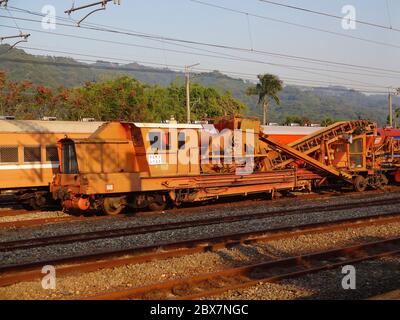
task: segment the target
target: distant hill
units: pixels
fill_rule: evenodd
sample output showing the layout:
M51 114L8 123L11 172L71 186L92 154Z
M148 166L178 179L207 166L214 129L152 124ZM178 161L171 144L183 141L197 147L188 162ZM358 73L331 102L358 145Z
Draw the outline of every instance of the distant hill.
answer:
M183 73L170 70L166 68L162 69L148 67L134 63L123 65L101 61L92 64L82 63L70 58L63 57L41 56L31 55L20 49L14 49L7 52L9 45L0 45L0 69L6 71L9 79L17 81L26 79L36 84L40 84L54 88L61 86L70 87L80 86L88 82L98 82L115 78L122 75L129 75L144 83L151 84L167 85L173 82L181 83L185 80ZM364 118L376 121L381 125L385 123L387 118L387 95L368 95L341 87L308 87L287 85L281 93L281 106L272 104L270 114L270 122L283 122L288 116L295 116L308 118L313 122L319 122L327 118L335 120L344 120ZM245 94L246 88L254 84L246 80L233 78L216 71L212 72L196 74L193 81L203 85L215 88L222 93L228 91L236 98L247 104L249 115L260 115L260 110L257 104L257 97L250 97ZM400 107L400 99L396 97L393 102ZM260 70L261 74L266 70Z

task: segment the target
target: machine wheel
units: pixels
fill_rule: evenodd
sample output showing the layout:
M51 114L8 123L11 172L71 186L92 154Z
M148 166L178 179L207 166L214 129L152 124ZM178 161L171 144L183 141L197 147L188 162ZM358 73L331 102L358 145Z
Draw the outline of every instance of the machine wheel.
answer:
M150 206L148 206L151 211L163 211L166 207L166 203L164 202L153 202L148 205Z
M361 176L357 176L354 180L354 187L355 191L360 192L362 192L366 190L368 184L366 179L365 178Z
M125 208L126 205L124 197L107 197L103 199L102 204L102 210L104 214L109 215L117 215L121 213Z
M379 178L380 182L380 185L383 187L387 186L389 183L389 181L385 174L381 173L383 174L380 174Z
M29 198L28 207L31 208L33 210L40 210L41 206L39 205L38 204L35 198L33 196L30 200Z
M151 197L149 197L149 203L148 208L152 211L161 211L165 209L167 205L166 201L164 196L158 195L157 196Z

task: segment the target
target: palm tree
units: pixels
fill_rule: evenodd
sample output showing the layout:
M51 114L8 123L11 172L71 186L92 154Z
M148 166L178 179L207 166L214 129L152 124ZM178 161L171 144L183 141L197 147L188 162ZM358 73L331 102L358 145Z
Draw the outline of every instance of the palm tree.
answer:
M279 106L280 100L278 94L283 88L283 83L278 76L270 74L264 74L258 76L259 82L255 87L251 87L247 89L247 95L258 95L259 98L258 103L263 106L263 124L266 125L268 118L268 111L270 99L271 97Z

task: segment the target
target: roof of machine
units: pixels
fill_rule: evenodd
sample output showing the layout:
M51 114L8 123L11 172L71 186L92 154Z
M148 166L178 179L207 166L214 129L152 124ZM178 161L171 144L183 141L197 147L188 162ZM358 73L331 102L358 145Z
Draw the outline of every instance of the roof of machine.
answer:
M311 134L318 131L324 128L320 127L298 126L262 126L262 130L267 134L291 135L306 135Z
M90 133L96 131L104 122L91 122L69 121L52 121L30 120L0 120L0 133L86 133Z
M170 123L141 123L133 122L134 125L139 128L161 128L180 129L199 129L203 128L203 124L188 124L172 122Z

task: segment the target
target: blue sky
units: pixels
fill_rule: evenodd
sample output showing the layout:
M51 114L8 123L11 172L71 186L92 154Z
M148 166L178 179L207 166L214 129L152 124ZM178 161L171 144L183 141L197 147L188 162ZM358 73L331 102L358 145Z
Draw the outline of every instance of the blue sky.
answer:
M105 10L92 15L86 22L102 24L144 33L250 49L305 57L400 71L400 32L375 28L358 24L356 30L346 30L342 29L340 20L324 17L267 4L257 0L201 0L203 1L259 15L328 30L350 36L364 38L398 47L385 46L310 30L272 21L230 12L198 4L188 0L122 0L122 4L117 6L110 3ZM90 55L85 59L96 60L95 56L108 57L110 61L126 62L131 61L145 62L163 65L174 69L190 64L201 63L195 70L219 70L227 72L237 77L236 73L242 73L243 78L254 79L256 74L268 72L277 74L288 83L311 84L340 84L355 88L374 91L386 91L385 87L400 87L400 75L364 70L357 70L346 67L311 63L249 52L243 52L193 45L188 45L194 48L185 48L165 42L68 27L57 25L57 29L46 34L35 31L26 31L32 34L28 43L19 45L24 48L35 48L40 50L27 49L30 53L69 56L83 59L78 54ZM390 24L385 0L319 0L286 0L279 2L342 16L341 10L344 5L353 5L356 9L357 19L384 25ZM44 5L54 5L57 11L57 15L68 18L64 11L72 6L72 0L9 0L9 6L40 12ZM127 43L133 45L156 46L158 50L64 37L53 33L61 33ZM400 29L400 1L388 0L392 26ZM169 52L168 50L183 50L201 53L198 49L214 51L225 56L220 59L209 57ZM3 26L16 26L11 19L0 18L0 33L6 35L13 34L18 31ZM16 21L22 30L29 29L42 30L40 23ZM10 11L14 17L41 19L31 15ZM72 14L71 19L79 19L90 11L86 10ZM75 0L76 7L96 0ZM69 52L74 54L56 54L45 50L55 50ZM322 70L299 69L292 66L321 69ZM233 56L241 61L227 59L227 55ZM1 9L0 14L7 16L8 12ZM257 60L257 63L242 60ZM272 66L271 63L286 66ZM371 75L361 75L357 73L368 73Z

